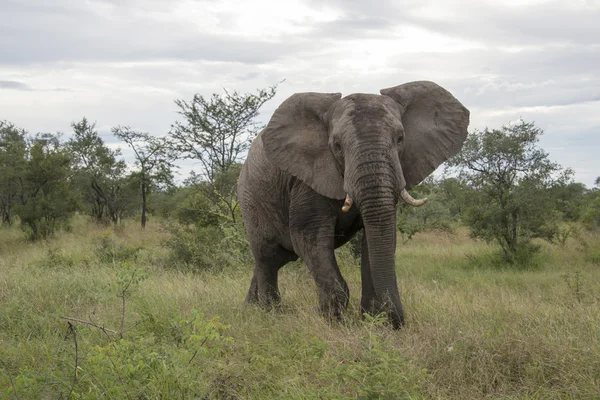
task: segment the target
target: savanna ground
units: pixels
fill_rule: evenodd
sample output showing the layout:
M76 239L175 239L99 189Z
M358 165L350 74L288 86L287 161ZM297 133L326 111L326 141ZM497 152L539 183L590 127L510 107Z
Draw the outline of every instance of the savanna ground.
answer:
M495 247L470 239L465 231L420 233L397 249L397 273L408 322L405 330L391 331L377 317L363 320L359 317L360 267L347 248L338 251L338 259L351 290L350 309L342 322L328 322L313 310L317 303L314 283L302 263L289 264L280 272L281 308L270 313L242 304L252 275L250 264L227 270L199 271L174 268L162 243L166 235L155 221L143 232L132 221L117 233L77 218L72 230L45 242L28 243L19 228L0 229L0 397L8 399L108 398L112 399L165 398L315 398L457 398L600 399L600 258L598 237L583 233L568 238L563 246L544 244L536 265L526 269L502 268L495 264ZM95 323L97 327L66 320L64 316Z

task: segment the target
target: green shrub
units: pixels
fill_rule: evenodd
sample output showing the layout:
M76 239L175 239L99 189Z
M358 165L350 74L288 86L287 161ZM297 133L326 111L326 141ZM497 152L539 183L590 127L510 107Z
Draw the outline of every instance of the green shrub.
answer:
M203 227L213 226L218 226L221 219L220 215L216 212L213 209L210 202L204 194L199 192L197 193L190 193L177 207L174 212L178 222L184 225L192 224Z
M600 264L600 242L597 235L595 233L585 232L578 230L573 230L573 236L577 243L579 252L583 255L585 260L593 264Z
M173 395L185 397L196 395L198 382L188 376L197 374L202 371L196 366L189 366L195 361L201 365L219 354L227 343L231 342L232 338L224 334L231 326L222 324L217 316L207 320L203 314L196 314L193 319L179 318L173 328L178 330L182 340L178 347L162 345L160 340L152 334L135 335L130 338L115 340L106 344L92 347L87 354L87 358L82 363L80 381L75 394L87 398L95 398L99 396L111 398L151 398L153 394L162 393L166 390Z
M581 207L580 216L580 220L588 230L593 231L597 231L600 227L600 177L596 179L596 188L589 191L586 195L584 199L584 203Z
M42 259L35 262L35 265L44 268L55 269L66 268L70 268L75 265L75 261L71 255L67 253L63 250L57 247L53 247L48 249L46 256Z
M217 226L182 225L170 223L166 225L166 230L172 235L164 244L170 251L170 261L177 266L192 267L205 270L220 269L253 262L252 261L249 245L242 227L236 224L224 222Z
M595 250L591 250L589 254L587 255L586 260L591 263L596 264L600 264L600 249L593 249Z
M473 269L513 270L520 270L520 271L541 269L544 264L544 257L540 251L542 246L529 242L520 244L514 254L511 254L511 258L507 259L506 253L501 250L477 255L466 255L466 260L463 268L468 270Z
M382 399L412 399L423 390L424 383L428 377L427 369L419 368L383 337L382 332L386 330L381 328L388 323L384 314L373 317L366 315L365 325L366 331L360 340L358 354L353 354L344 362L337 365L332 372L342 388L339 398ZM345 392L344 388L353 387L355 392L351 394Z
M117 242L117 241L109 232L94 239L95 253L99 260L104 263L115 263L129 260L136 259L142 247L135 247L122 244Z

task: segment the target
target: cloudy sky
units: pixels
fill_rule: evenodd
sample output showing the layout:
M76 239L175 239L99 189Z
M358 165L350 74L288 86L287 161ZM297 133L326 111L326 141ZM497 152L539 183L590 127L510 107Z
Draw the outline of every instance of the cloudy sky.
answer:
M471 129L493 128L520 118L534 122L545 131L541 144L555 161L575 169L576 179L591 187L600 169L600 0L446 0L442 1L418 0L273 0L0 0L0 120L9 120L31 132L59 131L69 135L71 122L85 116L95 122L107 144L119 146L110 133L111 126L124 125L163 136L177 118L175 98L191 99L194 93L209 95L224 88L250 93L283 80L276 97L262 107L261 120L266 121L277 106L292 93L308 91L340 92L344 95L356 92L379 93L379 89L414 80L432 80L450 90L471 112Z

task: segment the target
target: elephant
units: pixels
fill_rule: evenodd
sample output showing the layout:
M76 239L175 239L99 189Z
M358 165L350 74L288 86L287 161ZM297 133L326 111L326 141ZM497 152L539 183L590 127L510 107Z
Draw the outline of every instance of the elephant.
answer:
M295 93L281 103L265 126L252 142L237 182L237 194L245 228L255 262L252 278L245 302L269 309L280 302L277 271L287 263L302 258L317 286L320 313L339 318L348 306L349 290L337 264L334 250L349 241L359 230L363 230L361 265L361 313L377 314L383 312L394 329L402 327L406 321L397 284L395 264L396 238L396 207L399 199L413 206L422 206L428 199L415 199L407 192L426 178L442 163L460 150L467 136L470 113L450 92L431 81L414 81L380 90L380 94L355 93L342 97L341 93L325 93L311 92Z

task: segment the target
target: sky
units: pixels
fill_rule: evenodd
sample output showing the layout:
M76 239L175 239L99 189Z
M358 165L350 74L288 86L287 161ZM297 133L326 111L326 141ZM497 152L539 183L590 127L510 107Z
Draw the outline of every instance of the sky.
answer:
M207 96L227 89L245 93L279 83L277 95L263 106L259 120L265 124L279 104L295 92L379 93L380 89L416 80L432 80L447 89L470 110L470 130L499 127L522 118L545 130L540 143L554 161L575 171L575 179L591 188L600 168L600 0L447 0L441 1L419 0L273 0L217 0L0 0L0 120L8 120L31 132L63 132L68 139L71 122L86 117L95 123L105 143L114 148L121 146L109 131L114 125L128 126L159 136L165 135L178 117L175 99L191 100L195 93ZM182 162L181 177L185 177L196 165ZM131 153L124 148L123 155L131 162Z

